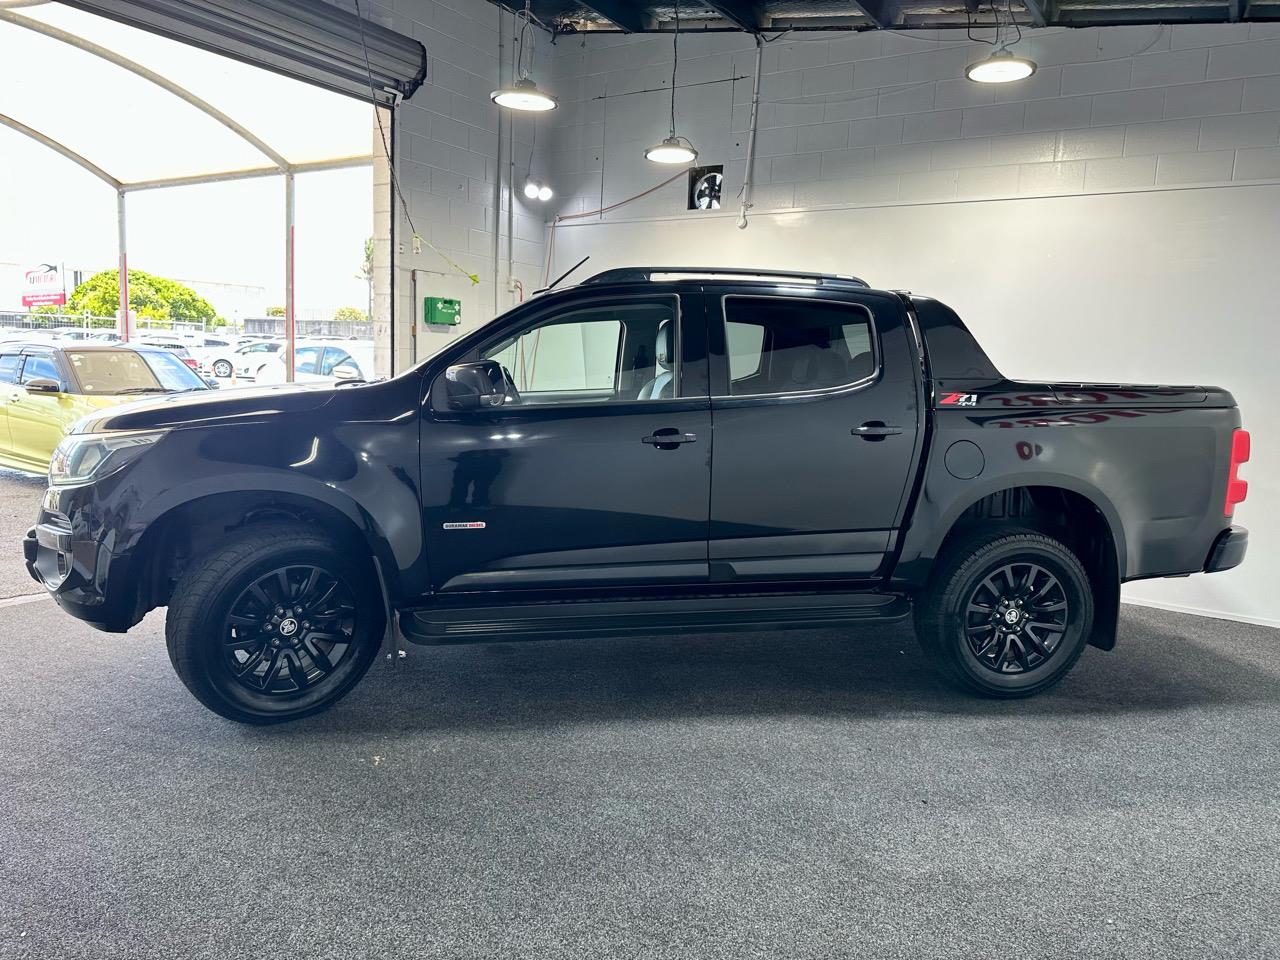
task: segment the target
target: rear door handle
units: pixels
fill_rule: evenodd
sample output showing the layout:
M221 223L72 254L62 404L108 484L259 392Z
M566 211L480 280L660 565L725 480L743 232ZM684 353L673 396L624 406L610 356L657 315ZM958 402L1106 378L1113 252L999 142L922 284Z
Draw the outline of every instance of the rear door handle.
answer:
M660 449L676 449L680 444L696 442L696 434L682 432L675 428L656 429L653 434L643 437L642 442L656 447Z
M851 433L868 441L883 441L887 436L902 434L902 428L898 426L887 425L880 421L869 421L852 429Z

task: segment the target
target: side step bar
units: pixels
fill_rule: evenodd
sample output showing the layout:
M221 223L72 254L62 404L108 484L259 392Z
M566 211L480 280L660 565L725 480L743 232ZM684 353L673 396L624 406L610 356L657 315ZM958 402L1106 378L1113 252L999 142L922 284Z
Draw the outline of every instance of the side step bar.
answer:
M538 603L474 606L451 605L400 612L399 624L406 639L417 644L471 643L549 639L600 639L633 636L819 628L860 622L900 620L910 614L911 604L905 596L875 593L845 593L694 597L655 599L547 601Z

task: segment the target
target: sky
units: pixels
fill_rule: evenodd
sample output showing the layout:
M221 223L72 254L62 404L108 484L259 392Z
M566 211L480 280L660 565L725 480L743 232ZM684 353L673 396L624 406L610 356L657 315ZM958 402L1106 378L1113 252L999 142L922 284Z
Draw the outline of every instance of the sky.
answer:
M0 112L61 141L124 181L271 165L269 159L215 121L150 82L70 46L0 20ZM369 105L51 2L14 11L67 30L126 56L187 87L244 125L292 162L368 154L374 142ZM264 288L268 304L283 303L284 178L270 178L137 192L127 196L129 267L181 279ZM46 147L0 125L0 309L20 309L20 270L48 261L87 271L114 268L117 256L116 197L110 186ZM365 306L368 287L356 275L363 259L363 243L372 230L372 174L368 166L297 176L295 290L300 312L327 311L343 305ZM213 304L228 317L243 310L243 301L228 295L226 304Z

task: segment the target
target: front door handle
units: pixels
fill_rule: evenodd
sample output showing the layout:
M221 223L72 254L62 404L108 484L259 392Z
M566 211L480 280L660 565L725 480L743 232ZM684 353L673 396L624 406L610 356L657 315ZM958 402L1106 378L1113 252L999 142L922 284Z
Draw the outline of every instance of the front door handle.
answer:
M883 441L887 436L902 434L902 428L898 426L887 425L881 421L872 420L852 429L851 434L873 442Z
M655 446L659 449L676 449L680 444L696 442L696 434L682 432L675 428L656 429L653 434L643 437L641 442Z

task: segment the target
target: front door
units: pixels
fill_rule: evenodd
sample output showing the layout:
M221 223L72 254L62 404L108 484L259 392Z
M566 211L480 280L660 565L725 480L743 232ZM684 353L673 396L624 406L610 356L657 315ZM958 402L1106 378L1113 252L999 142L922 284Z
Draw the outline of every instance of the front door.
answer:
M450 410L440 372L421 429L423 508L433 589L440 591L637 586L705 581L711 463L711 423L706 364L706 336L700 293L597 299L588 296L538 312L535 308L453 363L493 358L507 369L515 390L504 406L483 413Z
M709 557L713 581L829 580L866 581L879 575L905 503L919 429L918 363L900 301L893 296L865 293L830 296L819 290L797 290L794 295L761 296L745 288L707 297L713 357L713 411L716 446L713 474Z
M52 452L63 437L68 420L68 411L74 407L75 400L68 394L67 378L52 354L28 353L25 358L17 385L5 384L11 450L15 460L28 470L42 471L47 468ZM52 380L62 385L59 392L28 391L25 385L35 379Z

